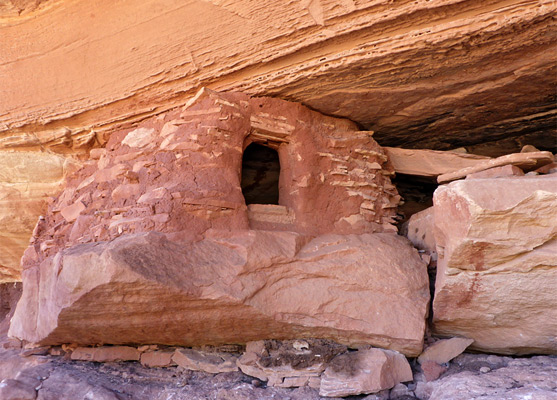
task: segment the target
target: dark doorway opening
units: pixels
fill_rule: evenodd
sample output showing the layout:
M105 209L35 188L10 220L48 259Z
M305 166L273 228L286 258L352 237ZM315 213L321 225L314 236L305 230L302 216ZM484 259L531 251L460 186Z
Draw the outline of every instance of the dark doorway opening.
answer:
M278 205L279 195L279 185L280 165L277 151L268 147L255 143L251 143L245 150L243 156L241 186L244 197L247 204L274 204Z

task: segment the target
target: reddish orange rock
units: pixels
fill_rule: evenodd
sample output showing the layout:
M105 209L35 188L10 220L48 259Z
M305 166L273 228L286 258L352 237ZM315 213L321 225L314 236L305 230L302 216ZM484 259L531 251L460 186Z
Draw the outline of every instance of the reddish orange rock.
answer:
M428 360L423 362L420 366L424 375L426 382L434 381L440 377L443 373L447 371L448 367L441 365L434 361Z
M445 364L462 353L469 346L475 341L473 339L461 338L454 337L456 338L444 339L440 340L434 343L425 350L418 358L418 362L422 364L428 361L432 361L438 364Z
M34 342L96 344L154 343L185 346L244 342L261 339L310 337L327 338L351 345L370 344L394 349L413 356L421 352L428 299L426 267L408 241L394 234L393 220L400 197L390 179L393 172L383 151L368 132L362 132L350 121L324 116L298 104L267 98L252 98L240 93L220 94L203 88L186 106L112 135L104 152L95 152L96 160L72 176L62 196L55 200L24 258L24 292L11 326L11 334ZM244 152L252 142L276 150L279 157L278 204L246 204L241 185Z
M140 361L142 365L150 368L161 367L167 367L173 365L177 365L172 361L172 357L175 351L165 351L162 350L158 351L147 351L141 354Z
M79 347L72 351L71 356L72 360L92 361L99 362L129 361L139 361L140 357L140 353L136 348L127 346L106 346L104 347Z
M369 344L397 350L410 356L417 356L422 349L429 292L425 265L406 239L394 234L325 235L311 239L292 232L247 231L240 232L215 231L210 238L192 243L170 241L167 235L156 233L125 235L115 241L77 245L45 260L40 266L24 270L24 292L12 320L10 334L36 343L53 344L76 342L83 344L106 343L158 343L171 345L194 346L205 344L238 343L260 339L281 338L320 337L355 346ZM86 319L75 316L88 315Z
M510 164L505 166L490 168L483 171L477 172L466 176L466 179L470 179L493 178L511 176L523 176L524 172L518 167Z
M37 243L48 242L48 247L38 257L53 256L58 249L78 243L112 240L122 234L152 231L171 233L176 237L200 240L208 229L255 229L286 230L315 235L332 232L347 234L354 233L396 231L392 224L400 198L390 179L393 172L382 149L367 132L360 132L351 121L324 116L298 104L270 98L252 98L240 93L220 94L203 88L186 106L145 122L139 127L118 132L112 136L105 150L94 152L93 158L97 159L72 176L63 194L55 201L46 217L45 229L37 239ZM280 161L278 204L251 204L248 211L241 187L242 154L250 143L257 143L276 150ZM87 226L75 223L78 217L90 217Z

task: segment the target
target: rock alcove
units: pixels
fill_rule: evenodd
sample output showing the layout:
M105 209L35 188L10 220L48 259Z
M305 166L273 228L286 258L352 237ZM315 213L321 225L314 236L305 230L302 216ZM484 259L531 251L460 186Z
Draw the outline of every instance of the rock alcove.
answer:
M556 150L554 1L311 1L307 2L247 1L135 2L113 2L0 0L0 190L0 281L25 281L16 314L12 315L22 284L4 283L0 291L1 314L11 309L0 329L13 337L0 336L0 398L142 400L161 398L274 398L311 399L371 392L379 399L552 398L557 390L556 334L556 166L552 163ZM259 145L277 152L280 164L261 156L249 155ZM428 297L426 268L435 294L426 323ZM457 355L467 347L482 354Z
M255 143L251 143L245 148L242 160L242 177L241 182L242 192L247 205L252 204L264 204L279 205L279 188L280 164L278 152L270 147Z

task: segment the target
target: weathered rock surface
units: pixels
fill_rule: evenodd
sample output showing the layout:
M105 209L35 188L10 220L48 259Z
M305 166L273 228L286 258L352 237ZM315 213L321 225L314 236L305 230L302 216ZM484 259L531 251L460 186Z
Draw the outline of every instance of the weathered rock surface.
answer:
M325 369L329 361L337 355L346 351L346 347L333 342L317 339L306 340L280 341L267 340L248 343L244 354L238 359L237 363L242 372L266 382L268 386L285 387L295 387L308 386L319 389L320 383L320 375Z
M370 138L369 132L357 132L353 123L320 115L298 104L267 98L252 99L242 94L219 94L203 88L184 108L144 122L140 127L113 134L106 149L92 151L92 161L74 175L38 226L22 260L25 291L12 325L12 334L33 342L96 344L155 343L188 345L243 342L266 338L326 337L350 344L375 344L413 354L420 353L428 294L425 267L407 241L390 234L375 236L361 233L394 231L392 223L400 197L390 182L391 169L381 148ZM243 149L253 141L277 149L280 160L279 205L250 205L249 213L240 186ZM273 231L248 231L249 226ZM79 315L89 315L86 323Z
M173 354L174 356L174 351L167 351L161 350L159 351L147 351L141 354L140 359L142 365L149 368L168 367L176 364L172 359Z
M464 168L460 170L439 175L437 179L439 183L444 183L463 178L471 174L477 173L498 167L509 165L514 165L525 171L535 170L545 165L553 163L554 157L552 153L547 151L542 152L530 152L510 154L481 162L476 165Z
M429 294L426 267L416 252L405 239L394 234L324 235L309 241L304 236L291 232L246 231L242 233L213 232L212 237L193 243L171 241L162 233L127 234L111 242L76 245L44 260L42 264L24 270L24 292L11 323L10 334L29 341L46 344L76 343L85 344L108 343L157 343L190 346L203 344L240 343L257 339L320 337L351 345L368 344L393 349L414 357L421 352Z
M144 368L136 362L108 363L66 361L61 357L42 357L42 364L37 366L37 361L27 357L27 365L16 366L5 359L5 350L0 349L0 379L14 379L8 388L2 388L0 383L0 392L2 400L12 399L7 395L16 394L15 390L41 400L164 400L169 399L200 400L215 399L238 400L271 400L275 399L308 400L321 400L317 390L308 387L291 389L272 387L262 387L255 382L253 378L239 372L223 373L217 375L185 370L176 367L160 368ZM15 379L2 375L2 371L9 369Z
M443 335L468 337L475 340L471 348L506 354L557 353L557 299L555 295L557 288L557 177L550 175L457 181L439 188L434 194L435 222L435 233L438 255L438 265L435 296L433 306L433 319L436 332Z
M24 382L12 379L7 379L0 382L0 397L4 400L35 400L37 396L37 393L35 389L32 385L25 384Z
M285 399L298 400L324 400L318 389L308 386L297 388L284 388L262 384L259 380L238 372L211 374L187 370L174 366L163 368L145 368L137 362L113 362L107 363L72 361L65 355L51 349L51 355L21 357L21 350L8 350L0 345L0 380L12 380L9 385L14 389L21 389L30 397L34 395L43 400L88 400L92 399L145 400L165 400L170 398L191 400L222 399L245 400ZM392 389L365 396L365 400L408 400L412 398L427 400L431 398L454 399L481 399L498 400L502 398L521 400L525 398L549 400L555 399L556 385L557 357L541 356L517 359L481 354L463 354L448 363L448 368L438 381L426 382L422 373L418 371L414 374L414 381L395 385ZM270 367L282 363L281 355L285 342L265 341L268 345L258 346L264 349L272 349L273 356L260 358ZM310 350L315 343L311 340L289 341L288 348L304 351L308 342ZM307 354L307 359L298 358L302 372L304 364L302 360L310 361L317 358ZM2 400L10 394L0 384ZM217 348L228 351L238 345ZM155 346L140 346L147 352ZM254 350L251 342L245 350ZM0 342L4 343L6 338L0 336ZM287 357L290 362L296 359Z
M349 121L324 116L297 104L269 98L253 98L237 93L220 94L203 88L186 107L143 122L140 127L121 131L113 135L106 148L92 152L93 160L71 177L64 192L51 206L23 260L23 268L40 263L43 258L73 244L111 240L125 233L156 231L170 233L183 240L200 240L209 228L236 230L247 228L296 231L315 235L325 233L359 233L395 230L392 224L400 198L390 180L392 170L383 151L370 136L370 132L361 132ZM243 151L252 142L263 144L277 150L280 159L279 204L253 208L248 212L240 184Z
M9 313L13 311L21 295L22 291L22 286L21 282L12 282L0 284L0 324Z
M406 235L415 247L421 250L425 250L431 254L436 251L436 245L434 231L434 216L435 212L434 207L430 207L415 214L413 214L408 221L407 231Z
M449 369L440 379L430 382L418 382L414 393L419 399L434 400L466 400L475 399L498 400L502 399L517 400L529 399L544 400L553 400L557 398L557 357L537 356L529 358L521 358L499 357L491 355L481 355L463 354L452 361Z
M70 161L58 155L38 152L0 151L0 283L17 281L21 280L20 271L20 259L25 249L28 245L39 216L44 214L47 210L49 196L54 196L61 191L63 181L68 172Z
M186 369L196 371L201 371L213 374L238 371L238 366L235 364L238 358L237 356L225 353L206 353L191 349L177 349L171 359L179 366Z
M502 166L490 168L485 170L467 175L466 179L491 178L503 177L516 176L524 176L524 171L518 167L514 165L509 165Z
M448 362L462 353L469 346L474 342L472 339L462 338L458 338L453 338L440 340L427 347L423 353L418 358L418 362L422 364L428 361L432 361L439 364L443 364Z
M479 1L450 0L381 2L373 1L311 1L286 3L277 0L249 1L193 1L186 4L149 0L133 5L116 2L18 1L2 2L0 21L0 85L2 89L0 147L24 146L30 148L55 145L58 151L75 151L95 138L103 128L108 131L116 124L136 121L183 104L201 85L220 90L241 90L251 94L268 95L300 101L324 113L347 117L376 132L391 145L445 148L541 132L548 136L555 127L555 79L553 1Z
M138 361L140 358L140 353L136 348L128 346L105 346L103 347L79 347L73 350L71 354L71 359L76 360L100 362L129 361Z
M465 168L477 166L479 164L488 160L488 157L471 154L446 151L440 151L420 149L409 149L390 147L383 147L397 174L403 174L427 178L434 180L440 175L460 170Z
M390 389L400 382L411 381L413 377L411 368L404 356L396 352L379 349L367 349L340 355L332 359L321 378L319 394L328 397L340 397L378 392L385 389Z
M428 360L421 362L420 367L424 377L425 381L428 382L438 379L441 375L447 371L448 367L444 364L440 364L434 361Z

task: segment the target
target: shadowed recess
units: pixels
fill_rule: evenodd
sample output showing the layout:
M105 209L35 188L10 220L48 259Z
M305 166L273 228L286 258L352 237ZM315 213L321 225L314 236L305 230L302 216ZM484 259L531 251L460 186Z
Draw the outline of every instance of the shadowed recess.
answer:
M278 154L275 150L252 142L244 151L242 166L242 176L241 185L246 204L278 204L279 196L279 191L278 187L280 170L280 166Z

